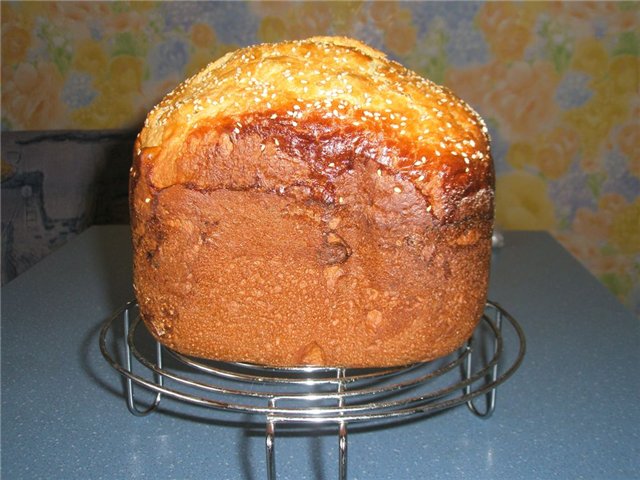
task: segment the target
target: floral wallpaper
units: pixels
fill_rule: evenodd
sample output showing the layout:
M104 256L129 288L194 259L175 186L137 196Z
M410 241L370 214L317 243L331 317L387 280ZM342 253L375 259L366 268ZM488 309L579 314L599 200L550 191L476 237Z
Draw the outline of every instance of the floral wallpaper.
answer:
M489 124L497 173L497 222L505 229L541 229L548 230L623 302L640 315L640 2L363 2L2 2L2 130L137 129L147 110L180 81L230 49L249 44L325 34L349 35L363 40L432 80L450 87L479 111ZM3 158L3 179L12 168Z

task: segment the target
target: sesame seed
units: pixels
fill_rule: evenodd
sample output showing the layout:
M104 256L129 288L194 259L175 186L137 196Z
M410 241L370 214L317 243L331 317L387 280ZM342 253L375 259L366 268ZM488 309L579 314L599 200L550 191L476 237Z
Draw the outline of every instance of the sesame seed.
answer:
M432 206L430 204L428 207L427 205L426 211L429 212L432 210Z
M265 150L266 146L267 145L261 144L260 147L260 151L263 152Z
M397 187L393 187L395 188L393 189L395 193L400 193L402 192L401 188L396 186Z
M377 169L377 175L380 176L382 175L381 169Z
M281 145L279 143L279 141L276 137L274 140L275 145L277 146Z
M145 203L150 203L151 199L151 198L148 197L144 199Z
M277 113L276 115L275 113L271 115L270 119L276 119L277 117Z
M344 201L343 197L339 197L339 203L342 204L344 203Z
M418 182L419 180L420 182L424 180L425 176L424 175L420 175L418 178Z

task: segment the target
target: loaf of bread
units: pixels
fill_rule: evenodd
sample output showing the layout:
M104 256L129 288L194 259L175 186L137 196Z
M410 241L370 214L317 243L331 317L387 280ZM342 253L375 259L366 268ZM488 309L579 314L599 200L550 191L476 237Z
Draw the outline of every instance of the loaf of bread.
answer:
M134 251L134 286L143 320L156 339L176 351L203 358L277 366L383 367L429 360L452 352L467 340L478 323L486 301L493 221L494 175L486 126L476 112L448 90L424 79L357 40L335 37L317 37L306 40L241 48L214 62L170 92L149 114L136 142L130 178L131 217Z

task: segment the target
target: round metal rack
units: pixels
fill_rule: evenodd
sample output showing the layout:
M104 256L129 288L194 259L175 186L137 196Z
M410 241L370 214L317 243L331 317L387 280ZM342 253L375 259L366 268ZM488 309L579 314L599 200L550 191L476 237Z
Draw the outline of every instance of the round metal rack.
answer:
M473 414L486 419L494 412L496 404L496 387L510 377L522 362L525 352L525 337L521 327L511 315L496 303L488 301L479 325L466 345L453 354L438 360L399 367L372 369L354 369L319 367L273 368L243 363L214 362L185 356L162 345L151 338L139 316L137 303L129 302L103 325L100 334L100 349L107 362L125 378L125 396L128 409L136 416L146 415L154 411L164 397L222 411L261 415L265 417L267 480L276 480L275 443L277 426L285 424L335 424L338 430L338 470L340 480L347 480L347 425L356 422L383 422L413 415L427 415L466 403ZM141 407L135 397L134 384L155 394L150 406ZM478 396L486 398L481 407L477 405ZM146 374L134 373L134 366Z

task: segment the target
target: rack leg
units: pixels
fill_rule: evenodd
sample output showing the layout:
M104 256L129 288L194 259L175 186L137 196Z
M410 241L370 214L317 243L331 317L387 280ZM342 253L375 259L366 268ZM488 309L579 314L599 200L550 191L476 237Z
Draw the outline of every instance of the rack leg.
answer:
M486 394L486 406L484 411L477 408L473 399L467 402L467 406L473 414L484 419L489 418L495 410L497 389L494 387ZM472 368L472 350L470 350L465 362L464 373L464 380L466 380L470 377ZM496 327L501 333L502 327L502 312L498 309L496 309ZM498 362L492 367L491 376L491 382L496 382L498 375ZM493 351L494 355L497 353L498 347L498 340L497 337L494 341ZM471 393L471 385L467 385L464 389L465 396ZM471 338L468 343L468 347L471 348Z
M266 424L265 446L266 452L266 458L267 480L276 480L275 438L275 421L272 416L267 415ZM347 480L347 422L342 420L339 424L338 438L339 454L339 480ZM338 379L338 393L341 394L345 392L345 369L340 368L337 373ZM345 403L344 396L340 395L338 399L338 407L344 407ZM276 398L271 398L268 403L269 408L276 408Z
M347 480L347 431L346 422L341 422L339 428L339 480Z
M265 441L266 453L267 480L276 480L275 446L275 423L268 415L266 426L266 437ZM275 399L269 399L269 408L275 408Z
M339 425L339 480L347 480L347 422L341 421ZM344 368L340 368L337 373L339 382L338 383L338 393L342 395L345 391L345 382L346 372ZM345 396L340 395L338 399L338 405L341 409L345 404Z
M139 409L136 405L134 399L133 379L126 378L126 401L128 410L135 416L144 416L156 410L161 400L161 392L157 393L153 403L145 409ZM130 325L129 310L130 306L126 307L123 313L124 327L125 357L126 368L128 372L132 373L132 354L129 342L129 329ZM160 343L156 341L156 360L158 368L162 369L162 348ZM156 375L156 381L158 385L163 386L163 377L160 375Z

